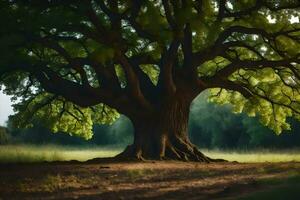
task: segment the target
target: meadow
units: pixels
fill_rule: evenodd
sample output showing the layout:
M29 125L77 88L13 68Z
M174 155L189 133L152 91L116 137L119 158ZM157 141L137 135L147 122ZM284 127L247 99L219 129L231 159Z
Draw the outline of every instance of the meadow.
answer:
M85 161L90 159L97 158L112 157L116 155L124 149L124 147L118 146L97 147L95 146L67 146L45 145L0 145L0 163L38 162L49 161L71 161L69 160ZM261 149L259 150L214 150L202 149L203 153L213 158L222 158L229 161L236 161L242 163L281 162L300 162L300 149L280 150Z

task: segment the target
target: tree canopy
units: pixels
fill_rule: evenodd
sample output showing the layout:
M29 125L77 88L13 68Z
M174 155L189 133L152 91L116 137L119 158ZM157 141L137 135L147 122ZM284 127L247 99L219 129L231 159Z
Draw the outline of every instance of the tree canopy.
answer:
M127 0L0 0L0 77L0 84L5 86L5 92L20 100L15 106L17 113L14 117L17 126L27 126L37 119L41 120L54 131L62 131L88 138L92 137L92 124L97 123L111 123L118 118L120 113L130 116L139 116L138 112L152 113L165 99L173 98L173 94L189 93L192 99L205 90L211 89L211 101L222 104L232 103L234 112L244 112L251 116L259 116L261 122L278 133L291 127L286 120L289 116L300 120L300 5L299 0Z

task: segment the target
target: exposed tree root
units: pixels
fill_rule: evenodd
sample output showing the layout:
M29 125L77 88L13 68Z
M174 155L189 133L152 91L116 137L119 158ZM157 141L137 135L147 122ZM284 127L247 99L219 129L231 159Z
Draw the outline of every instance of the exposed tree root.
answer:
M152 149L146 148L139 144L139 145L134 144L127 146L125 150L121 153L114 157L119 160L138 160L142 161L149 160L170 160L187 161L202 162L206 163L217 162L226 162L226 160L220 159L213 159L208 157L201 153L197 147L188 141L178 137L176 137L171 140L166 140L164 145L160 145L164 147L160 151L156 151ZM152 152L161 152L155 154Z
M125 149L124 151L114 157L118 160L138 160L145 161L145 160L142 155L142 151L137 148L136 146L132 145L128 145Z

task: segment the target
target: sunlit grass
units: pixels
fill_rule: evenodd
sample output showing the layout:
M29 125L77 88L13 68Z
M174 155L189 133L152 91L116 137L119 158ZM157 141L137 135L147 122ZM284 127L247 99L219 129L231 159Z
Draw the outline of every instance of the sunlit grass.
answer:
M117 147L112 147L108 148L104 147L100 148L92 147L66 147L50 145L43 146L27 145L7 145L1 146L0 144L0 163L15 162L27 162L60 161L68 161L72 160L85 161L93 158L100 157L110 157L114 156L120 152L121 152L121 148Z
M76 147L48 145L41 146L29 145L0 145L0 163L19 162L32 162L55 161L66 161L73 160L84 161L95 158L104 157L112 157L116 155L124 149L121 147ZM300 149L296 150L279 150L241 151L233 151L211 150L202 150L203 153L208 156L214 158L220 158L232 161L245 162L249 163L258 162L288 162L293 161L300 162Z
M267 162L292 162L290 161L300 162L300 149L286 150L272 150L262 149L264 150L234 151L210 150L202 150L203 153L208 156L212 158L221 158L230 161L236 161L244 163L248 163Z

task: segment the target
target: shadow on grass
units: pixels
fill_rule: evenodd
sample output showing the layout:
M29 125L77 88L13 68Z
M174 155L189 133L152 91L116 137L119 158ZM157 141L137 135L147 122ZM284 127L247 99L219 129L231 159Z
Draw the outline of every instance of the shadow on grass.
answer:
M275 200L299 200L300 198L300 173L295 172L297 173L290 175L290 177L286 179L267 179L259 181L258 180L258 184L263 185L267 185L268 189L261 191L249 194L239 198L236 199L239 200L266 200L270 199Z

